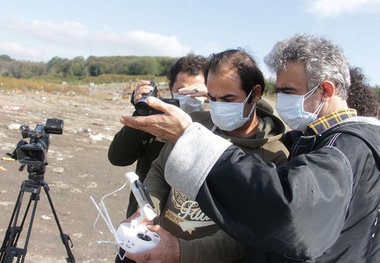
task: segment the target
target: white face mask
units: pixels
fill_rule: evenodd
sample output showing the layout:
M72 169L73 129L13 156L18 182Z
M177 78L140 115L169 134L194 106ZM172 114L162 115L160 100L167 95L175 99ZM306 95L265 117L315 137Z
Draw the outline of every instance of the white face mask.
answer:
M184 95L176 93L173 93L173 98L179 100L180 108L187 113L191 113L193 112L202 110L204 101L206 99L203 97L192 97L189 95Z
M318 85L312 89L304 95L294 95L279 93L276 100L276 109L278 113L283 120L291 129L304 132L306 129L308 124L312 122L317 119L318 115L324 104L323 101L313 113L304 111L304 101L310 97L317 89L320 86Z
M255 104L253 105L251 110L247 117L243 117L244 110L244 106L248 100L252 92L252 90L246 98L242 103L224 102L218 102L210 100L210 110L211 118L213 122L216 126L222 130L227 131L232 131L244 125L250 118L255 108Z

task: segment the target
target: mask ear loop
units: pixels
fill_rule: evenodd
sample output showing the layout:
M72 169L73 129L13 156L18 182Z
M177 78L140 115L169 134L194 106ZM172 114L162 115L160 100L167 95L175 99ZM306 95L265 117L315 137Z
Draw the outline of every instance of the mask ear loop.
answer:
M246 103L250 97L252 93L253 90L250 91L250 92L242 103L245 104L246 104Z
M321 102L320 104L314 112L313 114L317 115L317 117L323 107L325 103L326 102Z
M317 88L321 85L319 84L316 86L304 95L304 100L308 99L317 89Z
M243 105L245 105L249 98L250 98L253 91L252 89L251 91L247 96L245 100L243 101ZM256 103L254 103L254 104L251 109L251 110L248 115L247 118L250 118L256 106Z
M303 104L304 102L304 101L308 99L317 89L320 85L319 83L317 86L316 86L304 95ZM324 102L322 102L317 108L314 112L313 114L316 114L318 117L318 115L320 111L324 105Z

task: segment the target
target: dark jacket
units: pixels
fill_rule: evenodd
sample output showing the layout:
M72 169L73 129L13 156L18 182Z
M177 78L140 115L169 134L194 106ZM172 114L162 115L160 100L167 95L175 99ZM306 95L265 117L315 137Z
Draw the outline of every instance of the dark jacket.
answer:
M154 161L159 154L165 142L158 140L152 135L139 130L124 126L115 136L109 148L108 155L109 160L113 165L122 166L132 165L137 160L136 169L136 173L139 177L141 181L144 181L153 161ZM131 216L137 209L138 205L134 195L130 194L129 203L127 211L127 217Z
M244 244L254 248L251 255L251 262L380 262L380 177L380 126L359 122L343 122L319 135L301 137L291 153L291 160L281 167L274 167L265 163L256 155L247 155L235 146L230 146L220 157L209 173L196 198L203 211L228 233ZM231 189L240 189L237 194L217 195L212 193L228 193ZM244 179L236 180L236 173L243 173ZM243 210L246 216L241 216Z
M248 258L249 249L239 244L224 232L211 220L202 212L197 203L191 200L180 192L172 188L166 183L164 175L165 164L173 146L170 142L163 147L163 148L158 158L153 162L152 167L147 176L145 183L151 195L157 214L160 214L160 225L166 230L179 239L180 243L181 262L185 263L208 262L247 262ZM275 116L258 108L256 110L259 121L258 127L255 135L247 138L241 137L234 137L228 136L218 129L213 132L217 135L228 139L234 144L242 148L245 152L256 153L261 156L264 160L280 165L286 162L288 154L286 147L279 141L285 131L284 124ZM210 130L214 127L209 112L196 112L191 114L193 121L200 123Z

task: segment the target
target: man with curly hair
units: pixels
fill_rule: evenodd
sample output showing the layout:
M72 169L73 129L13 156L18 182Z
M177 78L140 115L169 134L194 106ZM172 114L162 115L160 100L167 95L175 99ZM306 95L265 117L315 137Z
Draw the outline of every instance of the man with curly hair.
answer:
M378 110L379 106L377 100L376 95L366 81L365 77L360 68L356 67L350 67L350 73L351 85L348 91L348 96L347 103L349 107L357 110L357 114L360 116L376 117Z

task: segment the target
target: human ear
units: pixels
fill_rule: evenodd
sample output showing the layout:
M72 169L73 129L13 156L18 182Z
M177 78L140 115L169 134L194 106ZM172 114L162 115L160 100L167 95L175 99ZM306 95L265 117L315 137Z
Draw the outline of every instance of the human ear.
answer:
M326 80L321 83L322 91L322 97L325 99L331 98L334 94L335 90L335 85L330 81Z
M253 102L257 103L261 98L261 92L262 88L261 85L257 84L259 85L255 85L253 88L252 94L253 100Z

